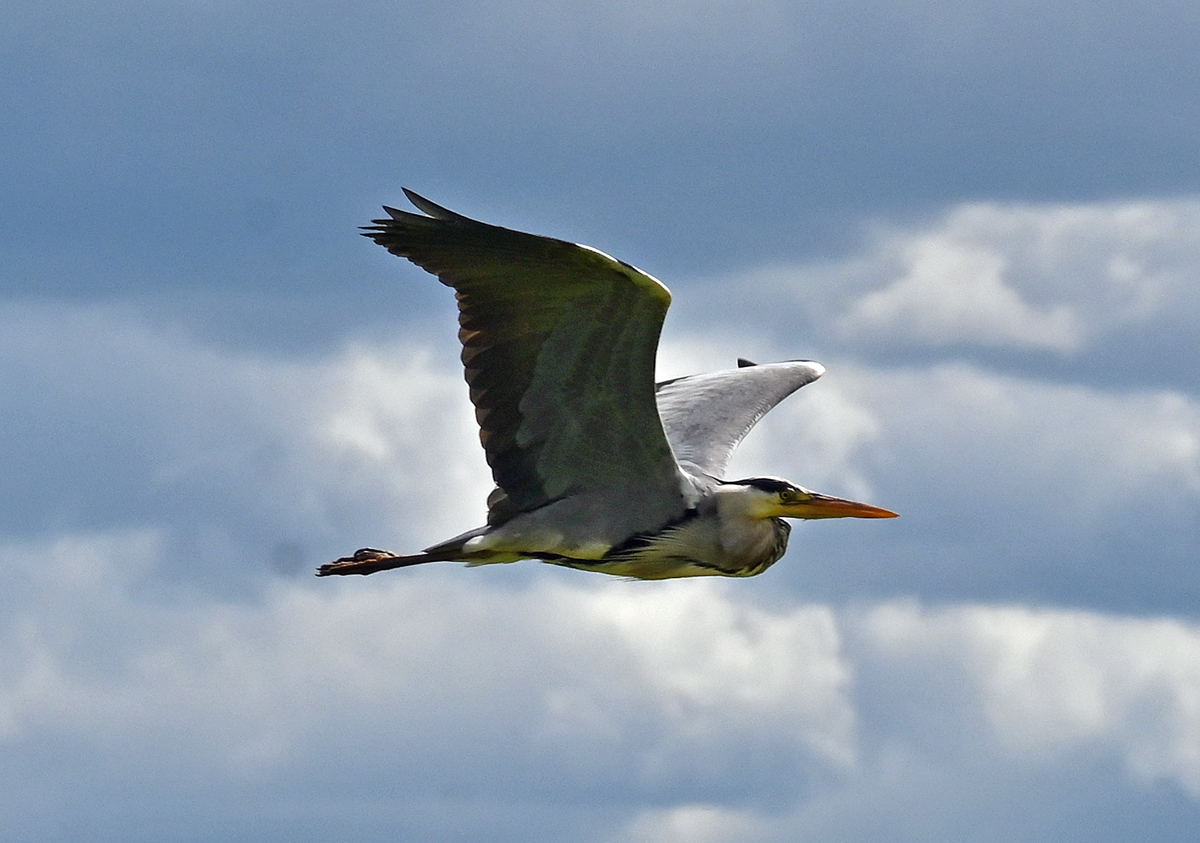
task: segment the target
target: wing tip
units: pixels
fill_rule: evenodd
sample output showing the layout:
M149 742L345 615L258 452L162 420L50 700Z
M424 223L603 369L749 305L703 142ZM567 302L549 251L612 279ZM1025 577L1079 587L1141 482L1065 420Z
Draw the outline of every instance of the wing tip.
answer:
M788 362L803 364L809 368L812 374L812 380L816 380L826 373L826 368L821 364L811 360L797 360Z
M380 239L386 237L400 226L429 225L431 220L454 223L475 222L469 218L458 214L427 199L407 187L401 188L412 204L423 213L419 214L385 205L381 206L388 216L371 220L370 224L359 227L361 236L367 237L382 245L388 245Z
M810 376L810 382L819 378L827 372L826 368L821 364L811 360L802 359L783 361L775 363L760 364L739 356L737 360L737 368L741 369L754 367L759 368L802 366L807 369Z
M469 219L429 200L407 187L402 187L402 190L413 206L429 217L442 220L453 221L465 221ZM385 209L392 213L392 209Z

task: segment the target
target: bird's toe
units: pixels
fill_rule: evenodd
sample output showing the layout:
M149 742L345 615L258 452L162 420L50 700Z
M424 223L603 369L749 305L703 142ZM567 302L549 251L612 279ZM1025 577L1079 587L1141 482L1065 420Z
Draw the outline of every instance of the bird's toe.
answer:
M347 557L341 557L333 562L322 565L318 568L316 575L321 576L371 573L378 569L377 564L385 560L396 558L396 554L383 550L372 548L361 548L352 555Z

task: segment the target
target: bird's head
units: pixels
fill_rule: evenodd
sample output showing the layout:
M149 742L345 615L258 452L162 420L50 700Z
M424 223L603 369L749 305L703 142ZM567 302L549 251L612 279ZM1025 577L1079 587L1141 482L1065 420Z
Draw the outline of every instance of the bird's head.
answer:
M814 492L777 478L760 477L731 482L725 485L740 487L736 494L744 502L746 514L760 518L779 517L811 519L851 517L866 518L886 518L897 517L897 513L867 504Z

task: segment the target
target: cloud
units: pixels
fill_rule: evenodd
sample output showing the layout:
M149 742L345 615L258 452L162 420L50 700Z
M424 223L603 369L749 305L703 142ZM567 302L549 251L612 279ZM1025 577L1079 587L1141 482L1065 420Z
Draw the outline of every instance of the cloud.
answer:
M954 206L930 220L909 224L880 225L868 234L859 251L842 259L814 264L760 268L731 280L793 303L795 307L775 311L794 321L797 310L807 315L806 326L816 341L860 352L966 348L1048 352L1101 365L1133 353L1156 368L1171 367L1158 343L1156 360L1140 348L1146 335L1189 335L1200 314L1194 294L1196 266L1200 265L1200 201L1185 199L1068 204L970 203ZM721 280L717 288L729 290L730 279Z
M368 840L421 826L421 806L456 815L474 830L524 804L524 831L557 821L552 810L529 806L528 797L587 815L597 797L610 805L588 839L785 840L824 827L826 839L855 839L870 816L892 815L901 840L944 803L965 797L963 812L1048 780L1060 795L997 827L1052 827L1084 797L1080 776L1138 800L1163 782L1200 801L1200 629L1190 622L1016 606L926 605L903 599L845 607L779 601L767 608L752 594L724 582L630 583L554 571L516 588L483 572L448 567L349 583L281 581L252 604L175 598L147 591L163 547L154 535L125 533L3 547L5 567L19 572L0 634L0 752L22 759L21 783L47 787L54 780L85 788L82 765L100 765L107 773L95 793L129 824L145 811L136 794L151 780L177 831L197 818L196 788L223 795L231 821L245 823L258 799L287 802L291 815L316 821L328 805L373 800L357 827ZM38 826L11 775L5 814ZM37 749L51 743L68 751L38 758ZM518 829L501 823L500 839L520 839ZM473 820L471 805L496 806Z
M842 334L870 336L874 342L906 340L935 346L954 343L1043 348L1066 352L1078 350L1081 340L1073 311L1063 305L1044 312L1032 308L1004 280L1005 262L997 252L967 247L942 239L926 238L909 245L904 259L907 273L884 289L867 294L853 303L847 313L835 323L834 330Z
M436 353L417 334L402 341L356 339L321 355L295 359L206 341L135 306L9 303L0 314L5 339L0 348L8 379L1 402L13 422L2 446L24 484L7 488L0 522L15 536L118 529L157 529L171 546L169 570L190 582L242 581L274 569L299 572L362 545L415 549L481 523L490 484L450 339ZM1116 377L1084 385L963 361L926 362L909 350L886 362L855 354L874 340L811 355L820 345L769 332L737 331L744 318L728 307L712 309L732 330L713 333L687 310L679 314L662 347L664 377L729 365L739 354L774 360L815 355L830 372L770 413L737 453L731 475L778 474L820 490L877 502L903 513L901 521L878 524L819 524L799 529L784 573L791 588L816 588L828 598L866 588L878 596L908 592L953 599L1043 599L1124 611L1170 611L1188 604L1195 581L1190 561L1200 483L1200 408L1187 388L1150 386ZM1171 202L1063 211L949 211L937 237L984 243L986 231L1009 267L1043 264L1063 270L1039 276L1018 273L1023 297L1043 308L1070 307L1086 336L1111 323L1144 325L1175 337L1161 321L1187 311L1185 278L1193 229ZM1112 262L1095 244L1061 245L1106 221L1127 240L1148 243L1138 260L1158 268L1134 284L1171 293L1147 310L1143 294L1099 306L1072 280L1087 276L1071 260ZM870 280L899 247L845 262L842 271ZM871 291L851 283L838 307L847 313ZM1136 547L1155 556L1148 570L1121 563ZM923 243L931 234L919 231L900 243ZM755 309L781 319L788 307Z
M0 304L0 565L0 836L7 840L672 840L1188 840L1199 823L1196 546L1200 545L1200 320L1195 88L1196 4L1041 3L1035 16L1015 4L691 2L345 3L304 0L283 17L269 4L22 4L6 16L2 106L0 231L8 299ZM584 240L662 276L678 296L663 354L664 376L730 364L735 357L817 357L830 372L770 415L737 456L744 474L777 474L901 510L898 521L802 525L788 557L764 577L738 583L624 583L529 563L472 570L444 564L351 582L315 581L310 567L364 543L410 550L479 523L489 482L455 355L449 294L353 234L403 183L486 220ZM432 311L442 344L425 339Z
M1147 783L1159 779L1169 780L1195 798L1200 798L1200 628L1175 619L1139 619L1098 615L1093 613L1011 607L959 606L928 610L910 602L878 606L864 614L862 631L874 658L891 662L893 671L907 661L920 671L919 663L936 661L962 671L971 715L984 723L999 752L1033 764L1055 764L1083 749L1118 757L1128 772Z
M615 794L720 793L751 764L791 775L804 763L838 769L853 763L855 726L848 697L850 684L833 615L827 608L801 605L770 612L730 598L721 585L702 581L648 589L633 583L548 577L519 590L457 568L367 582L281 581L254 604L157 596L146 590L162 555L154 535L113 533L5 547L1 555L9 569L21 571L0 636L5 655L0 682L0 742L10 755L56 740L101 758L110 775L103 790L127 799L147 777L164 779L162 796L169 804L208 778L301 797L351 798L359 786L377 782L385 791L432 797L462 781L475 781L470 798L518 800L531 789L548 788L554 799L598 786ZM57 774L50 759L26 770L27 780L42 781Z
M452 357L436 366L422 347L401 343L368 348L349 344L318 361L290 360L196 341L178 324L158 324L133 308L113 305L10 304L0 309L5 338L0 351L8 378L1 404L14 421L1 444L24 483L5 487L2 522L11 533L36 536L46 531L157 527L171 538L177 569L186 576L235 576L260 567L276 546L298 547L314 568L353 524L375 542L394 541L408 525L448 535L471 526L463 521L473 511L480 517L490 484L458 367Z
M763 839L764 833L770 830L770 824L748 812L708 805L687 805L647 811L639 815L617 839L634 843L682 843L690 841L701 843L721 843L725 841L755 841Z
M1194 623L1196 520L1200 491L1200 407L1187 382L1049 377L1010 358L962 354L988 335L1022 353L1040 317L1067 308L1086 357L1124 330L1150 335L1185 354L1193 231L1177 202L1027 210L996 206L951 209L930 225L882 237L830 272L836 283L811 305L841 315L916 270L904 263L931 241L990 256L983 292L1012 289L1020 307L980 309L1003 329L926 354L911 337L883 361L855 338L798 339L721 305L701 319L682 309L663 346L663 376L729 365L739 353L769 359L816 355L830 371L768 415L736 457L735 473L777 475L900 510L896 522L827 522L798 527L790 555L763 577L744 582L629 583L528 563L471 570L444 564L342 583L308 578L310 566L364 543L414 549L480 523L489 482L451 338L436 346L410 318L402 341L362 335L323 352L285 355L213 340L147 305L9 301L0 311L4 459L13 467L0 516L0 561L11 574L0 617L0 746L8 771L0 813L30 841L58 828L144 829L145 839L251 830L267 839L314 839L330 828L367 840L397 837L528 839L531 830L581 840L957 839L985 825L996 841L1045 836L1091 816L1165 840L1200 805L1200 632ZM807 264L752 306L782 326L821 267ZM1095 295L1086 282L1092 264L1113 269ZM1088 237L1104 229L1121 248Z
M1193 563L1195 543L1200 540L1194 515L1200 503L1200 404L1187 392L1115 382L1103 388L1023 377L964 362L882 368L822 353L828 374L771 412L752 433L731 464L730 476L783 475L814 489L870 501L902 513L884 528L866 521L799 525L778 572L796 589L834 599L914 593L933 598L963 600L1035 600L1129 612L1187 612L1200 588ZM787 357L782 348L767 357Z
M751 841L892 839L897 840L961 839L984 827L977 839L1014 840L1050 833L1065 840L1116 839L1138 827L1146 837L1169 839L1175 823L1194 812L1200 766L1200 628L1171 619L1143 619L1013 606L924 606L912 601L893 601L839 612L846 660L854 669L861 752L854 769L774 810L717 801L645 808L612 841L671 840ZM1161 785L1188 795L1175 804L1152 796ZM1113 762L1122 772L1097 788Z
M270 289L314 298L338 278L372 271L350 232L403 181L465 211L579 237L666 276L793 260L798 250L825 255L846 243L862 213L919 211L967 197L1003 195L1050 199L1196 191L1191 103L1197 60L1186 47L1196 16L1179 4L1138 15L1114 2L1087 16L1069 2L1044 4L1036 26L1013 3L951 11L942 4L727 2L562 4L557 2L361 4L356 15L324 0L305 0L286 21L269 4L77 4L69 15L43 4L22 8L4 34L9 74L28 83L0 93L13 130L0 134L0 158L11 199L1 210L10 289L91 297L99 292ZM377 311L348 297L329 297L310 318L325 317L321 341L351 318L379 320ZM270 326L277 342L298 342L288 320ZM88 208L71 216L70 237L56 223L65 208Z

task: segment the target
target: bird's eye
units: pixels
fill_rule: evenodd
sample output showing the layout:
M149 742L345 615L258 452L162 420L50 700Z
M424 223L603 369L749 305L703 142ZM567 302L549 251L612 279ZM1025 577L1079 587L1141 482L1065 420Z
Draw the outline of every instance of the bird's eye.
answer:
M797 492L793 489L785 489L779 492L780 499L782 503L791 503L797 501Z

